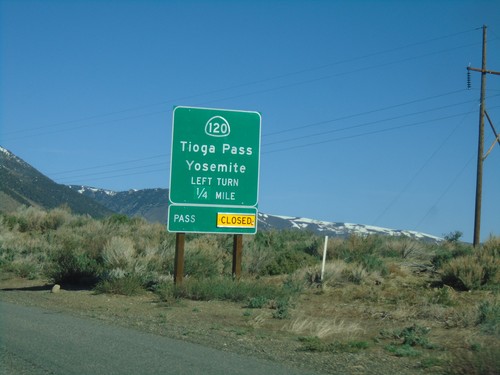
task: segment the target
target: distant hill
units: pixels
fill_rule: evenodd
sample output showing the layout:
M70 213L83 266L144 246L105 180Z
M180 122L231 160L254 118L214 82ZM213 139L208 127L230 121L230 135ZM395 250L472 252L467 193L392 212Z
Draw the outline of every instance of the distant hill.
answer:
M79 214L87 214L97 218L115 213L119 213L129 216L137 216L142 217L151 222L158 222L166 224L168 208L168 189L158 188L154 189L132 190L118 192L85 186L73 186L59 185L4 148L0 147L0 211L11 211L22 205L33 206L49 209L65 205L69 206L72 212ZM286 229L297 230L307 230L320 235L345 238L352 234L362 235L375 234L389 236L401 236L429 242L439 242L441 238L414 231L398 230L359 224L320 221L306 218L282 216L259 213L258 222L258 230Z
M167 189L158 188L152 189L132 190L117 192L92 187L75 185L68 186L74 191L79 193L84 196L93 199L105 207L115 212L131 216L137 216L142 217L151 222L158 222L166 224L167 220L168 204L169 195Z
M33 167L3 147L0 147L0 211L10 212L15 210L22 205L33 206L50 209L66 205L70 208L73 213L80 214L88 214L93 217L98 218L113 214L113 211L106 208L90 198L81 195L64 185L58 184L41 173Z
M151 189L117 192L90 187L71 185L72 189L86 196L94 199L104 206L116 212L131 216L141 216L152 222L166 223L168 208L168 189ZM345 238L352 234L364 235L375 234L389 236L402 236L428 242L438 242L441 238L414 231L398 230L359 224L327 222L304 218L273 215L258 213L258 230L282 229L299 230L307 230L320 235Z
M442 238L419 232L406 230L392 229L374 226L359 224L336 222L328 222L305 218L271 215L259 213L259 229L263 230L268 229L286 229L307 230L323 236L346 238L353 234L358 235L381 235L385 236L398 237L402 236L426 242L439 242L443 240Z

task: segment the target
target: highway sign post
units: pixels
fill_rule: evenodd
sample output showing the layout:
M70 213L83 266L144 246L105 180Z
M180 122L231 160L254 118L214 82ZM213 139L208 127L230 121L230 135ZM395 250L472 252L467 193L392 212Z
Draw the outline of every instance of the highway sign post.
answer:
M259 112L188 107L180 106L173 109L170 177L168 225L169 232L183 233L187 232L208 233L255 234L257 229L257 215L260 160L261 119ZM242 267L233 265L233 271ZM242 243L241 238L237 241L235 235L235 243ZM234 250L241 252L241 248ZM242 258L237 256L233 259Z

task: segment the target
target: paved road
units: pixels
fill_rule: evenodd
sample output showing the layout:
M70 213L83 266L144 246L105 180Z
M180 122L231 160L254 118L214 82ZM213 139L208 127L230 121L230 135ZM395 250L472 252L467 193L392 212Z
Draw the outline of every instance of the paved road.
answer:
M140 332L130 329L108 325L102 322L79 318L62 313L35 308L0 302L0 374L18 375L47 374L81 375L90 374L122 375L173 374L235 375L266 374L279 375L310 374L314 373L289 369L277 364L209 348L168 338Z

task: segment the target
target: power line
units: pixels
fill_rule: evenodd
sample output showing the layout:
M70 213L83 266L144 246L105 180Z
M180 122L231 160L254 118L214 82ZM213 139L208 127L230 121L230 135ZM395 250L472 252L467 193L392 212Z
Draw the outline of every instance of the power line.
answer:
M355 138L363 136L377 134L397 130L416 126L423 125L433 122L449 119L473 113L473 111L466 112L423 121L420 121L408 124L402 125L397 126L384 129L378 130L347 136L336 138L326 139L318 141L289 147L275 150L265 151L261 152L266 154L287 151L322 144L343 140Z
M455 184L471 162L474 159L475 155L472 155L468 160L461 170L460 170L438 198L431 206L431 207L418 223L415 228L418 229L420 228L421 224L425 221L432 211L434 207L436 207L444 197Z
M338 141L348 139L406 128L420 125L464 115L468 115L473 111L427 120L412 123L384 129L373 131L337 138L308 143L285 148L277 150L266 151L262 151L263 154L269 153L280 152L330 142ZM339 129L335 129L311 135L306 135L301 137L262 144L263 147L282 143L286 143L295 140L303 139L309 137L322 135L346 130L350 130L370 125L377 124L414 115L428 112L463 104L471 102L468 101L417 112L369 122ZM69 174L81 171L104 168L111 166L133 163L141 161L148 160L160 157L171 156L168 154L161 154L148 157L90 167L51 173L51 176L65 174ZM95 175L93 174L87 174L70 177L62 177L65 179L76 178ZM157 164L142 165L144 166L132 167L137 169L157 165ZM105 172L98 172L94 174L110 173L121 170L112 170ZM420 101L419 99L408 103ZM303 128L308 127L309 125L300 127ZM345 117L355 117L355 115ZM380 110L368 111L375 112ZM120 169L124 171L129 169ZM441 94L434 97L442 96ZM491 107L493 109L498 107ZM337 121L335 119L330 121Z
M301 81L262 90L220 98L208 101L202 101L196 105L203 105L248 96L275 91L324 80L345 75L357 73L364 71L383 67L417 59L444 53L454 50L471 46L478 43L471 43L447 49L416 56L406 58L389 62L334 74ZM249 86L255 83L249 83L231 86L230 88L213 90L204 94L198 94L149 105L116 111L101 115L88 116L82 119L72 120L62 122L28 129L23 129L3 133L7 135L61 126L73 123L81 122L136 110L176 101L193 98L222 91L226 91L235 88ZM86 125L56 130L48 132L11 138L6 140L14 140L71 130L121 121L125 119L139 118L160 113L165 113L170 111L164 110L143 114L102 122L95 124ZM273 80L278 78L271 78L265 80L255 82L265 82ZM374 54L381 54L383 52Z
M305 84L322 81L336 77L357 73L368 70L380 68L405 62L449 52L454 50L475 45L478 43L472 43L452 48L446 50L442 50L418 56L411 57L371 66L338 73L306 80L263 90L256 91L248 93L240 94L228 97L216 99L209 101L205 101L195 104L198 105L204 105L227 100L235 99L243 97L285 89Z
M84 177L91 176L106 174L117 172L133 170L138 169L142 169L146 167L149 167L163 165L169 165L169 163L167 162L162 162L160 163L156 163L140 166L126 168L111 170L113 171L93 172L95 173L76 175L78 176L64 177L58 179L61 180L65 180Z
M137 159L133 159L125 161L107 164L90 167L83 168L70 170L51 173L50 172L51 176L63 174L71 173L88 170L104 168L106 167L119 165L138 162L141 161L148 160L156 158L170 156L169 154L158 154L160 155L156 155L148 157Z
M414 104L430 100L458 93L464 90L460 89L424 98L412 100L410 101L376 109L362 112L328 120L326 120L296 127L274 132L263 134L263 136L267 136L278 135L284 133L320 125L327 123L346 120L370 114L400 107L412 104Z
M93 181L109 179L119 177L129 176L136 175L146 174L160 172L168 172L170 168L161 168L163 169L158 169L149 171L145 171L130 173L115 175L109 175L104 177L92 178L85 181Z
M420 102L441 97L463 91L464 90L457 90L446 93L402 103L395 105L351 115L346 116L339 118L324 121L317 123L309 124L290 129L288 131L293 131L318 125L352 118L367 114L378 112L399 107L406 105ZM83 168L62 171L50 173L51 176L55 176L63 174L69 174L77 172L103 168L113 166L127 164L163 157L169 157L169 154L160 154L142 158L129 160ZM326 133L357 128L392 120L403 117L422 113L444 108L451 106L462 104L467 102L460 103L441 107L438 108L395 117L391 118L374 121L354 126L316 134L314 135L321 135ZM291 141L290 139L286 140L283 140L276 142L261 144L264 146L281 143L285 143ZM280 134L286 132L287 130L277 132L271 134ZM269 136L269 134L264 134L263 137ZM304 136L299 139L302 139L307 136ZM298 139L297 137L292 140Z
M402 189L397 195L385 208L377 217L374 221L375 226L379 221L393 206L400 198L403 193L409 188L421 172L425 169L438 153L451 138L463 123L467 117L465 114L462 119L441 143L432 153Z
M466 104L471 102L471 100L467 101L453 104L420 111L402 115L392 117L363 123L357 125L344 127L342 128L329 130L317 133L304 135L297 137L263 144L263 146L266 146L299 140L301 140L305 138L309 138L342 131L347 130L373 125L383 122L391 121L403 118L431 112L455 106L460 105Z

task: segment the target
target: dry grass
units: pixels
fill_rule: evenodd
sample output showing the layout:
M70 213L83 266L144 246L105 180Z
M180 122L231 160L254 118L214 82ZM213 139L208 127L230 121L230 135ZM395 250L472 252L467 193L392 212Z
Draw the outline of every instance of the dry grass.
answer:
M306 317L299 317L284 326L283 329L289 332L302 335L317 337L321 339L328 338L334 338L344 340L348 340L359 336L363 331L360 324L356 322L349 323L342 319L333 318L331 319L321 319Z

